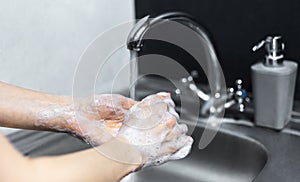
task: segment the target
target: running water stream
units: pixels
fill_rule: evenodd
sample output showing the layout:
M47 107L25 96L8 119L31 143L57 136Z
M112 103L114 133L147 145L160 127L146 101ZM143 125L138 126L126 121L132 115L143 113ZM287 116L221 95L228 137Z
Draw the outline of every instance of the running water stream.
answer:
M130 98L134 99L135 101L136 97L136 85L138 77L138 55L137 51L131 50L130 51L130 87L129 85L130 93Z

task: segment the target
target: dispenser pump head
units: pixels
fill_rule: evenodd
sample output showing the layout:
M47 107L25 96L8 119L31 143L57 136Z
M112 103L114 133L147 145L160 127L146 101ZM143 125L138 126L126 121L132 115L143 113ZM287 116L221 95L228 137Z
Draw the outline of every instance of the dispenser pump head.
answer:
M253 51L257 51L258 50L262 47L265 46L266 53L265 58L265 62L263 63L267 66L278 66L282 65L284 56L283 53L283 51L285 47L283 41L282 43L282 38L281 36L277 36L271 37L273 36L268 36L267 38L256 45L252 48Z

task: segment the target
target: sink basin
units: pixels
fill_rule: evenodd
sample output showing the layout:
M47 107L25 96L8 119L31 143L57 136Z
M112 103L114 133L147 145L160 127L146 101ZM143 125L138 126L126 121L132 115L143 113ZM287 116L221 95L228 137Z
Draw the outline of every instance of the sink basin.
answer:
M263 168L267 160L267 153L264 147L259 143L253 139L235 134L230 132L220 131L214 139L205 149L201 150L198 147L199 140L203 131L203 127L197 127L192 135L195 141L190 155L184 159L176 161L172 161L157 167L151 167L130 175L125 178L124 181L137 182L163 182L167 181L178 182L199 182L203 181L208 182L248 182L253 181Z

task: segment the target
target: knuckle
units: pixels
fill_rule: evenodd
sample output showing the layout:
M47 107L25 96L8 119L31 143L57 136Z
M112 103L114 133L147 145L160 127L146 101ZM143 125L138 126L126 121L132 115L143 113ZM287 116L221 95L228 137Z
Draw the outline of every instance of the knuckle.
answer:
M177 122L175 117L173 116L171 116L168 120L168 122L167 123L170 128L173 128L176 124Z

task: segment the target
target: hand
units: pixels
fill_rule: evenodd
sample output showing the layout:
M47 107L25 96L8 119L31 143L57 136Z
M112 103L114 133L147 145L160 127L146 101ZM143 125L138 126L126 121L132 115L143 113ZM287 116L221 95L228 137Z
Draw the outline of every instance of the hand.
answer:
M116 135L122 125L124 121L125 116L130 108L137 102L118 94L104 94L102 95L98 95L89 98L77 100L74 101L74 115L72 121L69 126L70 130L87 141L93 145L98 145L102 144L106 142Z
M144 159L144 167L154 165L158 165L166 162L170 160L177 160L185 157L190 151L193 140L191 137L186 135L188 129L186 125L184 124L179 125L177 122L179 118L174 108L174 104L170 97L170 94L164 93L160 93L155 95L149 96L144 99L132 107L127 114L125 121L118 134L117 138L135 147L140 152Z

